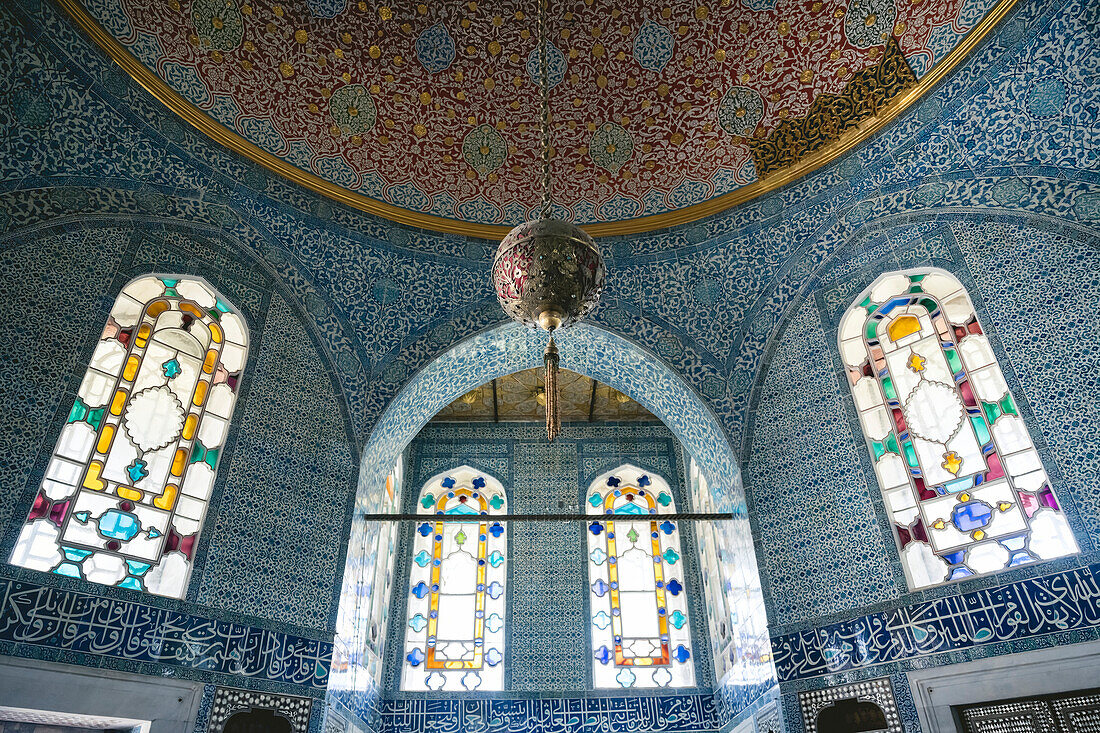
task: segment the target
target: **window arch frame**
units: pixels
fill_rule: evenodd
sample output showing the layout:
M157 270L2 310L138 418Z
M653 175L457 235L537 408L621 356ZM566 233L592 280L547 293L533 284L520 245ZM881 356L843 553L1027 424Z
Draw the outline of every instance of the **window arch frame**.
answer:
M186 597L194 567L196 551L232 427L234 413L248 365L250 328L243 312L201 275L154 273L136 275L119 288L90 355L63 424L58 429L46 467L8 562L19 567L180 599ZM112 454L121 455L127 446L135 453L123 480ZM180 421L171 434L154 435L158 417ZM192 388L182 390L187 399L180 399L173 379L194 377ZM147 359L158 351L171 353L171 358L157 366ZM166 416L155 411L174 401L179 412ZM144 542L161 539L154 547L129 546L139 535ZM171 460L154 454L174 445ZM208 476L197 478L198 464L208 465ZM199 353L184 353L195 346ZM192 331L197 322L204 330Z
M1013 393L965 286L951 272L933 266L881 272L851 303L839 320L837 349L886 514L909 589L914 591L992 575L1081 552ZM957 403L959 426L942 444L945 449L939 466L922 458L921 443L947 419L901 404L913 398L917 387L908 388L904 397L895 383L900 372L881 343L885 339L891 346L889 354L911 352L905 367L917 374L917 384L949 388ZM975 462L947 447L967 425L986 469L959 475L963 468ZM984 530L1009 512L1019 515L1022 527L1001 529L993 536ZM926 507L946 505L949 495L959 499L949 515L926 521ZM970 539L934 549L934 540L953 529ZM949 376L950 385L930 381L923 373L934 369ZM913 347L934 336L939 350L921 353ZM995 561L995 542L1008 554L1001 567L983 566ZM1036 537L1049 549L1046 557L1031 550ZM1002 483L1006 489L998 501L986 501ZM904 483L886 461L903 466ZM1040 515L1045 535L1036 535L1035 515ZM956 478L928 483L941 473L952 475ZM937 559L943 562L943 577L936 580ZM981 545L983 553L973 560L970 552ZM916 435L913 420L926 436Z
M461 692L480 691L499 692L504 690L507 643L509 544L507 523L493 518L507 514L509 503L508 493L503 483L491 473L463 464L434 475L423 483L417 495L417 513L426 518L412 529L408 551L409 565L399 688L404 692ZM472 659L438 659L441 603L447 595L473 595L473 621L469 639L473 645ZM466 531L477 526L477 549L473 594L450 594L443 591L445 563L458 549L444 556L448 543L465 544L465 538L458 541L457 533ZM469 522L432 522L429 517L441 514L468 514L454 510L468 504L471 499L478 502ZM458 526L453 536L448 536L447 526ZM449 643L465 641L449 638Z
M670 484L660 473L625 463L595 477L585 489L586 511L591 519L586 528L587 597L592 687L597 690L654 689L691 688L695 686L695 652L690 623L690 605L686 586L688 567L683 554L678 525L669 520L659 521L661 516L676 513L676 499ZM622 593L636 591L621 591L618 564L627 550L620 552L614 522L600 518L635 503L630 494L646 497L644 511L637 507L641 523L649 525L649 556L653 569L653 587L657 635L634 640L659 641L652 646L660 653L628 656L624 647ZM653 669L647 680L636 671ZM663 681L657 677L662 669L670 673ZM637 550L636 540L630 540Z

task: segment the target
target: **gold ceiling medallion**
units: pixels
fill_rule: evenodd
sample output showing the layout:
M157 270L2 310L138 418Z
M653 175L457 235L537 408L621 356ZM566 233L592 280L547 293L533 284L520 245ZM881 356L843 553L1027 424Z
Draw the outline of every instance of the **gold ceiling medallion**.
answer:
M172 111L210 138L233 151L298 184L348 206L398 223L435 231L498 240L510 231L512 227L470 223L411 211L356 193L301 169L267 152L214 120L167 85L98 24L77 0L56 0L78 26L138 83ZM593 237L636 234L697 221L785 186L837 159L880 131L938 84L973 51L1014 6L1017 0L1000 0L951 52L916 83L895 97L875 116L867 118L832 142L810 153L793 165L776 171L765 178L704 202L673 211L616 222L604 222L584 225L583 229Z

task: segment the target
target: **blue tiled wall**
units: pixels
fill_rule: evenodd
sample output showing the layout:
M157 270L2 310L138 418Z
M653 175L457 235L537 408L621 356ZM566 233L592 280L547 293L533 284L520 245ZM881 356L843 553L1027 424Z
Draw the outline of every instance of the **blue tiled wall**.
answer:
M736 449L749 480L755 536L776 641L807 630L978 590L1082 571L1097 559L1097 456L1085 432L1098 416L1085 396L1095 391L1096 256L1100 216L1100 40L1100 4L1086 0L1023 0L965 65L883 133L840 161L768 197L677 229L602 241L613 277L593 324L682 380ZM230 463L223 465L217 491L234 497L214 507L191 597L265 628L326 629L332 622L348 521L345 509L359 454L395 394L439 354L504 320L486 283L492 243L399 227L313 196L214 145L166 111L113 65L47 0L0 3L0 239L4 417L23 447L0 466L7 487L0 500L4 553L10 547L58 427L60 394L72 394L113 292L132 273L156 268L201 273L236 300L257 332ZM914 597L906 593L832 349L839 312L878 271L930 262L960 275L971 289L1086 555ZM268 548L257 540L275 523L266 512L279 505L300 515ZM283 602L264 588L235 589L239 577L279 578L288 572ZM927 665L1012 649L1013 641L918 659ZM785 710L797 689L839 679L836 674L786 680ZM783 563L805 560L830 582L812 586ZM316 364L317 379L283 378L277 364ZM905 660L838 674L904 674ZM854 538L847 548L822 533L826 517ZM285 564L324 566L315 578L296 575ZM284 461L300 494L269 481L284 474ZM282 442L264 436L278 426L296 434ZM801 535L783 517L807 516ZM95 589L112 603L135 596ZM240 554L223 554L234 547L233 529L241 529ZM8 569L18 582L45 582Z

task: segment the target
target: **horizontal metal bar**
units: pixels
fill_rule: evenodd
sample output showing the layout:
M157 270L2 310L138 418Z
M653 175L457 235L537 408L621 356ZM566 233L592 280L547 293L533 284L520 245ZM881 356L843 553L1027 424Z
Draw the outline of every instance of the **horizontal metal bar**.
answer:
M581 514L571 513L549 514L460 515L431 514L366 514L360 515L363 521L382 522L446 522L477 523L485 521L515 522L570 521L643 521L647 519L653 521L720 521L733 519L734 515L730 513L675 513L646 515L628 514Z

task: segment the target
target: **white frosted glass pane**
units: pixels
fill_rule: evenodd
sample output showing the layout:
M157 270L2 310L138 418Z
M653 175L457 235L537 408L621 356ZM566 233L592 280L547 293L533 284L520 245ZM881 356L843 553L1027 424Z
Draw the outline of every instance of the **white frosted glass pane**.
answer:
M56 449L56 455L76 461L83 462L89 457L96 439L96 433L91 426L83 422L75 422L66 425L59 437Z
M189 518L200 521L205 510L205 502L184 495L180 495L177 501L177 514Z
M892 274L881 278L874 286L871 292L872 300L877 303L882 303L894 296L906 292L910 284L908 276L897 274Z
M855 339L845 340L841 342L840 347L841 355L844 362L847 366L854 367L858 366L864 362L867 358L867 353L866 348L861 338Z
M659 634L658 630L656 598L654 592L620 592L620 609L622 624L623 636L629 638L657 638Z
M198 430L198 438L205 447L210 448L217 447L221 445L225 437L228 425L226 421L220 419L213 415L208 413L203 417Z
M144 304L164 293L164 285L162 281L156 277L149 276L140 278L130 283L123 289L123 293Z
M924 291L941 301L961 291L963 286L953 277L944 273L934 272L926 275L920 284Z
M129 486L131 482L127 469L139 456L139 452L127 437L123 430L116 434L110 450L108 454L102 474L103 478Z
M654 563L651 555L640 550L632 549L619 556L618 565L619 588L625 591L645 591L652 592L655 587L655 581L653 568Z
M965 292L961 292L941 302L944 312L949 321L956 325L964 325L973 317L974 313L968 297Z
M160 493L167 480L176 449L174 444L158 450L146 452L143 457L147 464L146 468L148 475L140 481L135 483L131 479L127 482L139 489Z
M215 474L206 463L190 463L184 476L183 492L198 499L207 500L210 496L210 491L213 487L213 480Z
M972 427L968 419L959 430L955 437L947 443L946 448L947 452L955 452L962 462L958 472L959 477L975 474L985 470L986 464Z
M1028 548L1041 559L1049 559L1074 554L1079 551L1064 515L1049 509L1042 509L1033 516L1031 521L1032 533Z
M456 640L472 640L474 628L475 595L452 595L440 594L439 599L439 605L437 635L437 639Z
M93 582L112 585L123 579L127 573L125 563L121 557L107 553L94 553L81 563L86 579Z
M876 378L864 376L852 388L854 399L858 410L862 412L882 403L882 399Z
M1015 483L1018 489L1026 491L1035 491L1042 487L1048 480L1045 470L1036 470L1018 477L1014 477Z
M985 335L971 334L962 339L959 343L959 351L965 365L969 370L973 371L994 363L996 359Z
M991 365L971 373L970 378L975 394L979 399L989 402L999 401L1009 390L1000 369L995 365Z
M1010 557L1009 552L997 542L983 542L970 548L967 553L967 565L976 572L981 573L995 572L1004 568Z
M176 551L168 554L161 560L160 564L149 571L144 577L145 583L148 590L158 594L177 598L182 597L186 581L190 568L184 556Z
M197 533L200 528L200 522L195 520L188 519L177 514L172 521L173 526L180 535L187 536Z
M892 518L894 522L904 526L909 526L915 521L919 513L918 509L915 505L905 509L901 509L892 513Z
M630 640L629 638L624 641L624 656L633 658L657 656L660 652L660 646L649 638Z
M227 343L235 343L243 346L247 344L247 337L243 322L237 315L230 313L225 313L220 320L220 324L223 329Z
M477 583L477 559L465 552L456 552L444 558L441 568L440 588L442 593L469 593L475 590ZM475 537L466 541L469 542L477 541Z
M877 408L860 413L860 417L867 436L874 440L882 441L891 430L894 424L892 419L884 406L875 407Z
M919 588L940 584L945 581L947 576L948 566L942 559L936 556L926 544L921 542L910 542L902 551L902 558L914 587Z
M167 445L178 438L185 419L184 407L168 387L163 386L147 389L133 395L124 410L121 423L130 439L142 450L154 450Z
M111 312L111 316L121 328L133 327L137 322L144 307L144 301L139 302L122 294L116 301Z
M886 492L887 503L891 511L898 512L915 507L916 503L912 491L907 484L901 488Z
M448 661L459 661L468 660L473 657L474 649L472 642L451 642L437 641L436 652L437 658Z
M117 375L125 361L126 349L117 339L105 339L98 342L90 362L90 366L109 375Z
M928 442L913 436L911 439L917 454L918 462L923 470L926 483L930 485L940 484L957 478L942 467L944 449L941 444Z
M157 331L170 328L182 329L184 321L184 312L177 310L166 310L157 317L154 326L154 337Z
M1032 444L1025 425L1021 419L1015 416L1003 414L992 424L992 431L1003 454L1011 454L1031 447Z
M168 328L156 332L152 342L163 344L173 350L177 350L196 358L202 358L209 343L209 333L205 327L193 322L190 332L174 328Z
M839 330L839 337L842 342L851 339L862 339L864 325L867 317L866 310L860 307L856 307L848 311L841 323Z
M208 413L212 413L221 417L228 419L233 407L234 395L229 386L225 383L221 383L213 386L209 391L206 402L206 409Z
M105 406L112 397L115 389L115 379L90 368L86 373L78 392L79 397L90 409Z
M901 486L905 486L905 493L910 493L909 484L909 471L902 458L895 453L887 453L877 462L876 467L881 485L886 489Z
M180 280L176 286L176 292L183 297L193 301L205 309L213 308L215 304L215 296L206 286L199 282L194 280Z
M945 442L955 434L965 419L965 407L959 399L953 387L939 383L921 382L902 405L907 425L913 434L929 441L940 443Z
M245 352L242 348L230 343L226 343L223 347L221 354L221 364L230 373L240 371L244 365Z
M46 472L46 477L60 484L65 484L71 486L76 486L81 479L81 475L84 469L84 465L75 463L54 457L51 461Z
M907 365L911 353L909 349L902 349L886 355L887 366L897 395L903 405L908 400L909 396L921 382L920 375L912 371Z
M925 380L950 385L954 384L954 376L943 352L937 337L927 337L913 344L910 348L924 360L921 374Z
M1042 468L1041 462L1035 450L1031 449L1011 456L1002 457L1005 469L1010 475L1017 475L1031 472Z
M16 565L40 571L49 571L64 559L57 545L58 539L58 529L49 520L42 518L29 523L23 526L12 555L11 562Z

